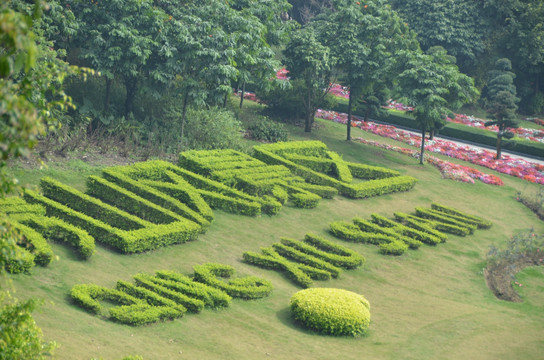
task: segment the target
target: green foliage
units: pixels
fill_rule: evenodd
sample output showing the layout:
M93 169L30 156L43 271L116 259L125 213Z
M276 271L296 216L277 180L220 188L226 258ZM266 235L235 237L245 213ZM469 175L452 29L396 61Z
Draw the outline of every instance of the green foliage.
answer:
M428 55L416 51L403 53L404 61L403 67L404 71L399 75L399 82L404 98L407 102L415 105L413 113L422 135L420 162L423 165L425 132L439 129L444 126L444 117L448 112L448 108L456 108L465 103L473 101L478 94L478 90L474 87L474 80L459 72L454 60L449 57L444 49L432 49Z
M312 280L326 280L338 277L341 272L341 268L351 269L359 266L364 263L364 258L356 252L323 239L308 233L305 237L304 242L285 238L282 238L280 243L273 244L271 248L261 248L261 254L249 251L243 254L243 258L245 262L258 266L283 272L293 281L297 284L305 288L309 287L313 282Z
M535 191L530 191L518 192L517 199L534 212L540 219L544 220L544 190L541 188Z
M511 270L510 274L513 278L516 273L511 271L516 270L515 265L517 261L529 258L535 255L539 255L540 250L544 245L544 237L535 233L532 229L517 233L508 241L506 249L502 250L499 249L494 246L491 246L486 256L487 262L487 267L490 269L495 267L504 266L507 268L511 265Z
M188 277L172 271L157 271L157 276L151 279L154 282L183 294L199 299L205 302L206 306L213 308L228 307L232 299L228 294L214 287L194 281Z
M308 26L295 31L292 35L290 41L283 52L285 65L289 70L290 77L301 80L301 89L303 93L302 102L304 111L305 127L305 132L310 132L313 124L315 113L325 98L330 88L333 77L332 72L337 61L335 54L319 40L318 35L314 28Z
M56 342L44 342L41 329L36 324L31 314L37 308L37 301L32 299L22 302L15 300L6 292L1 292L0 297L0 327L0 358L3 359L23 360L28 359L45 359L49 357L57 346Z
M71 291L71 297L76 304L88 311L95 314L100 314L102 307L99 301L107 301L116 305L108 310L112 319L128 325L139 326L161 320L179 318L188 310L197 313L203 310L205 305L214 308L225 307L230 304L231 298L225 291L232 292L234 296L249 299L267 296L271 289L271 284L264 280L254 277L249 277L233 279L227 284L216 279L215 276L228 277L233 273L234 269L230 266L218 264L205 264L201 266L195 266L195 279L206 280L208 285L191 279L181 274L171 271L159 271L156 276L141 273L134 276L136 285L121 280L117 282L116 289L110 289L95 285L75 285Z
M249 251L243 253L244 262L264 268L272 269L284 272L288 278L292 280L297 284L305 288L309 287L313 282L311 277L296 264L288 261L271 248L261 248L262 254Z
M252 139L269 142L287 141L288 133L284 125L272 120L267 117L255 115L247 126L247 130L250 138Z
M489 103L487 110L495 120L486 122L484 126L497 125L498 129L497 136L497 151L496 158L501 159L501 143L502 137L510 139L515 135L507 130L507 128L517 128L518 124L514 121L516 109L519 107L515 104L520 101L516 96L516 87L514 83L515 74L510 71L512 69L510 60L506 58L498 59L495 65L496 69L490 72L490 80L487 86Z
M234 268L230 266L214 263L208 263L201 265L196 265L193 267L195 274L195 280L220 289L224 291L233 297L239 297L245 299L254 299L268 296L272 289L272 285L269 281L253 276L231 279L228 283L218 279L219 278L230 278L234 273Z
M186 133L185 146L191 149L218 149L239 148L242 141L242 124L228 111L216 107L208 109L189 109L187 115L187 129Z
M368 301L361 295L346 290L329 288L314 288L310 289L302 290L293 295L290 301L290 308L294 319L306 327L317 332L324 334L340 336L345 335L355 336L365 332L368 328L370 324L370 306Z
M464 213L456 209L443 205L436 203L432 203L431 208L438 211L451 215L455 216L454 219L470 224L476 225L480 229L488 229L492 226L491 222L480 217Z

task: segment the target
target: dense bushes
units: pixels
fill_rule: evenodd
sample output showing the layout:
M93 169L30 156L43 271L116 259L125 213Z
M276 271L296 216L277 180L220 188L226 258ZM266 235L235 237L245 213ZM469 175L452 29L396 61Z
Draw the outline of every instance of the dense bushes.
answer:
M261 267L283 272L289 278L297 284L305 288L310 286L313 282L312 280L327 280L332 277L337 278L341 272L341 268L350 269L360 266L364 263L364 257L349 249L326 240L311 234L306 234L304 241L299 241L286 238L282 238L280 243L273 244L271 248L261 248L261 254L249 251L243 254L243 258L245 262Z
M263 141L270 142L287 141L288 133L283 124L279 123L268 118L264 116L254 115L247 126L247 131L250 138Z
M237 120L232 113L226 110L214 107L203 109L189 109L187 112L187 118L185 126L185 134L184 145L190 149L224 149L237 148L242 144L243 130L242 124Z
M370 322L370 306L368 301L361 295L346 290L329 288L313 288L299 291L293 295L290 301L290 308L294 319L299 323L310 329L323 334L336 335L340 336L345 335L355 336L362 333L368 329Z
M195 313L202 311L205 307L216 308L229 306L232 296L247 299L261 298L268 295L272 289L271 284L266 280L252 276L232 279L227 284L216 277L228 278L234 274L234 269L227 265L210 263L193 267L195 271L194 279L172 271L158 271L155 276L147 274L138 274L134 276L136 285L125 281L118 281L115 290L95 285L75 285L72 289L70 295L75 304L94 314L100 314L102 310L101 301L106 301L115 305L109 309L109 316L114 320L124 324L138 326L166 319L174 319L182 316L188 310Z

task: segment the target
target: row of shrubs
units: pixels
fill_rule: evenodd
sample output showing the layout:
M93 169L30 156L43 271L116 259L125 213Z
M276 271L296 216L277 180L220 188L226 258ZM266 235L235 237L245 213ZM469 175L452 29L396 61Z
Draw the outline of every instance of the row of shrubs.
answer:
M486 220L434 202L429 209L417 207L415 216L398 212L394 213L396 221L389 219L378 214L372 214L370 221L357 217L353 219L352 223L344 221L337 221L329 224L331 233L337 237L349 241L367 243L378 245L380 253L390 255L401 255L410 248L417 249L424 243L432 246L446 241L447 237L444 232L462 236L472 234L476 228L485 229L491 227L491 223Z
M36 204L29 204L21 198L13 197L0 200L0 207L1 211L9 216L9 222L18 232L21 236L19 242L19 249L20 255L17 261L11 261L6 266L6 270L12 273L29 272L34 265L47 266L54 259L54 254L48 241L63 241L71 245L83 259L87 259L94 253L95 247L94 238L85 231L77 227L65 222L60 219L45 216L46 212L45 208Z
M253 265L282 272L296 284L305 288L311 286L314 280L328 280L332 278L337 278L341 273L343 269L352 269L362 265L365 261L364 257L352 250L312 234L306 234L303 241L295 240L282 237L281 242L273 244L270 248L261 248L261 253L249 251L243 254L244 261Z
M233 298L254 299L268 296L272 289L272 285L269 281L253 276L235 278L225 281L233 276L234 268L228 265L213 263L209 263L201 265L194 266L194 274L192 278L173 271L159 271L154 275L141 273L134 276L134 284L126 281L118 280L115 289L111 289L96 285L82 284L73 286L70 295L75 304L96 315L103 315L121 323L136 326L182 317L185 312L199 313L206 307L214 309L228 307ZM109 314L103 314L102 300L116 305L109 309Z

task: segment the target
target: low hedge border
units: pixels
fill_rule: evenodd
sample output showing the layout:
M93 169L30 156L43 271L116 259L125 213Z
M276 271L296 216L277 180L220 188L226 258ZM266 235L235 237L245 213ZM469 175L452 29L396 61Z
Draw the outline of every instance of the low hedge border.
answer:
M342 271L340 268L324 260L299 250L284 243L280 242L281 243L274 243L272 246L277 253L296 262L314 267L319 269L324 270L330 273L332 278L338 278Z

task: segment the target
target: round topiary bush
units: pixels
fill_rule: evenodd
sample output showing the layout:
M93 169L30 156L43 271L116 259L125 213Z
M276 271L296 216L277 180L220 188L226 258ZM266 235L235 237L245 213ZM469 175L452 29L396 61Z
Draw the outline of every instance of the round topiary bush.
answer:
M295 320L310 329L324 334L337 335L348 335L355 336L363 332L368 328L370 321L370 307L369 303L363 296L350 291L340 289L328 288L311 288L297 292L292 296L290 304L291 311Z

